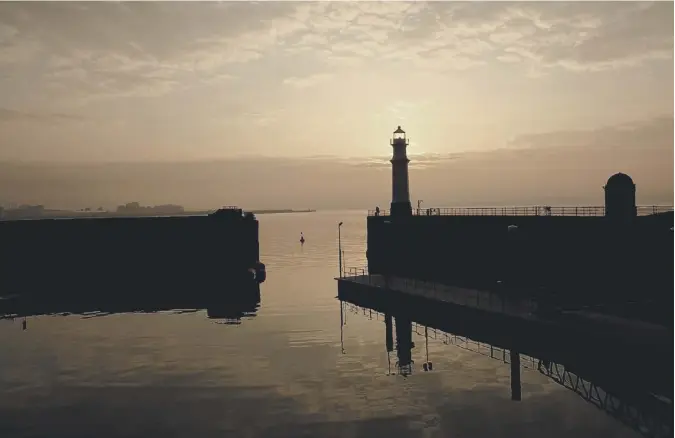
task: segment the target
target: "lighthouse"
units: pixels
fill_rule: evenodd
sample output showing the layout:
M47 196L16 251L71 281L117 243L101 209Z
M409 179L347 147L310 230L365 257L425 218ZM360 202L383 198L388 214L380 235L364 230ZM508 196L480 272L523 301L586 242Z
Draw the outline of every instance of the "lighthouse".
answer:
M408 165L410 160L407 157L406 150L409 143L405 133L399 125L393 134L393 138L390 143L393 149L393 155L390 161L392 164L392 189L391 216L408 216L412 215L412 210L410 200L409 189Z

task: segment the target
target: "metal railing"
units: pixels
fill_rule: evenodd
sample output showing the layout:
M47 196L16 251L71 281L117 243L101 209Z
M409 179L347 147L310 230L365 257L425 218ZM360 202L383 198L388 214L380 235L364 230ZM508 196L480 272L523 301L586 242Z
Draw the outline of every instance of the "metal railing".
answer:
M343 274L340 278L346 278L364 276L370 276L368 269L368 267L351 267L343 269Z
M632 402L607 391L594 383L568 370L561 364L539 362L537 369L542 374L548 377L558 384L574 392L586 401L596 406L632 429L649 438L673 437L672 404L661 402L655 398L642 400L642 402Z
M599 206L555 207L547 206L519 206L514 207L465 207L412 209L413 216L584 216L601 217L605 215L605 206ZM673 211L673 206L657 205L650 206L640 206L636 207L638 216L643 216ZM368 210L368 216L391 216L391 210Z
M674 207L665 205L654 205L650 206L636 206L638 216L644 216L649 215L669 212L673 211Z

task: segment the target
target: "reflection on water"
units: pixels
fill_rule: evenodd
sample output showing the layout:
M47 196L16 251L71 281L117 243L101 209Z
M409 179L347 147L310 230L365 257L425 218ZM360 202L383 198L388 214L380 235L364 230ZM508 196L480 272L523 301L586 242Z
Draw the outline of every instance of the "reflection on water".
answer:
M79 293L69 296L56 294L29 296L17 295L3 298L0 302L0 319L22 319L22 329L27 329L27 317L46 315L81 315L83 319L108 316L123 313L154 313L158 312L187 313L205 310L208 319L217 319L219 323L230 324L240 324L242 318L254 317L260 304L260 288L257 282L252 281L241 284L234 284L223 281L222 287L217 294L201 291L188 291L177 290L167 285L155 292L134 290L129 294L97 295Z
M215 324L206 317L210 303L167 303L168 307L200 309L190 313L168 311L154 302L160 312L138 313L122 307L104 317L92 318L82 314L28 316L28 330L21 330L21 318L0 320L0 437L145 437L149 436L256 437L412 437L541 436L542 431L551 436L626 437L639 435L539 372L522 372L522 403L510 402L510 368L494 359L435 341L427 343L432 371L418 371L426 359L425 340L413 329L407 356L388 358L387 340L379 325L346 311L341 329L339 300L335 300L337 268L337 222L343 221L342 238L347 266L357 266L365 264L365 216L364 211L284 215L260 215L261 260L267 265L268 279L261 287L260 305L255 316L238 325ZM386 375L395 362L412 365L413 376ZM307 238L303 247L298 242L301 231Z
M424 339L424 363L418 368L426 372L432 372L434 368L429 355L429 341L439 341L444 344L482 355L509 365L510 373L511 399L517 401L522 400L521 368L538 372L560 385L574 392L584 400L646 437L672 437L673 412L672 404L667 398L653 394L650 390L635 385L635 375L621 363L605 364L616 368L599 377L600 383L590 373L602 362L602 357L587 358L594 366L585 368L577 363L573 368L553 362L548 358L537 359L514 350L515 342L493 335L495 345L470 338L471 332L463 336L446 332L453 325L439 320L433 321L431 326L421 325L417 322L435 310L410 304L406 305L391 299L384 294L367 298L341 291L339 297L341 304L341 320L346 321L345 312L351 312L371 320L383 321L384 343L388 356L389 369L387 375L393 375L389 354L393 349L395 339L398 374L407 377L416 369L412 357L415 346L413 333ZM558 351L557 357L563 358L567 355L573 359L575 352ZM531 338L535 342L545 343L545 340L533 333ZM609 379L607 375L620 375L620 380Z

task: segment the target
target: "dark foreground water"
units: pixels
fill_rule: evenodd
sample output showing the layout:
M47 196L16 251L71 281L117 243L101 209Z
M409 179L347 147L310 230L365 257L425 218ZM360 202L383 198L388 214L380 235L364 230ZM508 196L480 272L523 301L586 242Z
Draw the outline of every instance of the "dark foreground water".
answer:
M340 301L336 300L337 250L337 223L343 220L342 237L347 266L365 265L365 212L322 213L260 216L262 258L268 269L268 281L262 285L261 307L254 318L244 318L238 326L207 318L206 311L188 313L120 314L96 317L78 315L29 317L26 331L21 330L21 320L0 320L0 437L378 437L608 437L639 436L635 432L536 371L522 370L522 402L510 401L510 365L430 338L428 347L434 370L425 374L420 368L425 359L424 338L413 332L415 369L411 376L389 375L383 321L347 310L341 341ZM308 240L303 248L297 243L301 230Z

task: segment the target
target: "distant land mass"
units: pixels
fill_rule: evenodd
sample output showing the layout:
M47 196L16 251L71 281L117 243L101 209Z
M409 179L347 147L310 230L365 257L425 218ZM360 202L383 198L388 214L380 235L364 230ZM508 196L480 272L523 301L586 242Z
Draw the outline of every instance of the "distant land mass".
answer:
M49 209L42 205L22 205L11 208L0 208L0 219L9 220L19 219L62 218L93 218L116 217L137 217L160 216L178 216L207 215L216 211L218 209L204 210L186 210L181 206L172 204L153 206L143 206L136 202L119 205L115 211L105 210L102 206L95 209L85 208L77 210ZM308 213L317 211L313 209L266 209L250 210L244 209L242 210L256 214Z

